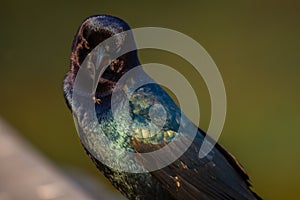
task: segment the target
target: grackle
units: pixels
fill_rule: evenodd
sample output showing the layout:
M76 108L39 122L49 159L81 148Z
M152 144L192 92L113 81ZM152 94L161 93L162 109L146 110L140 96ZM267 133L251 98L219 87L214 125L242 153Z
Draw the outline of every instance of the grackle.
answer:
M249 177L237 160L217 142L209 154L203 158L199 158L199 149L204 141L207 133L196 127L196 134L191 144L179 158L161 169L140 173L133 173L120 170L104 164L117 162L121 165L126 164L123 157L110 157L104 154L101 146L93 145L89 146L85 144L95 144L93 138L88 138L91 129L78 126L85 133L79 136L85 150L97 167L121 193L129 199L225 199L247 200L262 199L250 189ZM80 94L93 103L98 121L103 131L97 134L105 134L114 145L129 152L142 153L152 152L161 148L177 138L180 134L178 130L180 121L178 119L181 115L180 109L169 96L158 84L152 83L144 85L136 90L129 99L129 110L132 120L129 129L118 128L122 123L115 121L111 109L112 94L116 89L116 85L123 75L140 64L136 49L113 60L108 60L108 67L98 81L94 96L89 96L90 92ZM84 125L86 121L90 111L84 107L84 103L74 102L74 86L77 74L86 57L99 44L109 38L130 29L126 22L116 17L105 15L97 15L90 17L83 21L76 34L73 41L70 69L67 73L63 82L64 95L68 106L72 112L78 115L78 124ZM158 103L163 106L165 113L165 122L160 130L156 130L155 134L147 137L150 131L146 125L151 121L149 114L153 105ZM127 38L121 36L115 40L114 47L107 47L111 51L122 48ZM131 163L133 168L140 168L142 164L137 155L136 162ZM192 124L188 119L184 118L185 124ZM106 161L105 163L100 161L96 154ZM183 129L188 131L188 126Z

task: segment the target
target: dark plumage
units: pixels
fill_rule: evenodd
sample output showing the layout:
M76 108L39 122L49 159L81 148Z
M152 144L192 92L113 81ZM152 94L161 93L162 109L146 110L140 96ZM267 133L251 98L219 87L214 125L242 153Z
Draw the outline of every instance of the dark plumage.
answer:
M246 172L231 154L217 143L208 156L202 159L198 157L199 149L204 139L206 133L199 129L191 145L180 158L171 164L159 170L147 173L129 173L118 171L103 164L97 159L91 151L90 147L85 146L87 141L93 139L81 136L84 148L98 168L124 196L130 199L240 199L261 199L255 193L251 191ZM99 81L94 99L100 99L95 105L98 121L108 138L118 146L132 152L150 152L159 149L169 142L176 138L179 125L177 119L181 114L179 109L173 101L163 89L158 84L150 84L143 86L136 91L130 99L131 116L134 129L129 130L136 133L129 135L117 129L111 111L111 95L116 83L127 71L140 64L137 55L136 50L123 55L110 64ZM83 124L88 111L84 109L84 104L76 102L72 107L73 88L77 73L83 61L90 52L101 42L109 37L130 29L130 28L125 22L118 18L106 15L99 15L87 18L78 29L73 42L71 61L71 67L64 80L63 84L66 101L72 112L78 113L78 119L79 123ZM155 102L163 105L167 113L167 119L161 131L158 131L156 135L150 138L142 139L135 136L141 133L145 127L144 125L149 119L148 110ZM125 38L121 38L116 44L117 48L121 48ZM94 151L102 157L101 147L95 147ZM92 101L92 98L87 91L86 96L87 101ZM138 157L137 162L133 163L134 167L138 167L139 163ZM118 162L113 158L105 158L114 162ZM185 122L190 123L187 118ZM122 163L122 158L118 158Z

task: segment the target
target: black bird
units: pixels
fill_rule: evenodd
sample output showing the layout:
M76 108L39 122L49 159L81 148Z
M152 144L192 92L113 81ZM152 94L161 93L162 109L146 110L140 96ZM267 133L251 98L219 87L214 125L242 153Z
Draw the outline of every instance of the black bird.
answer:
M196 135L188 149L175 161L161 169L144 173L132 173L119 170L102 163L99 158L104 159L105 163L129 165L122 156L113 158L103 154L105 150L95 142L98 138L92 138L90 133L99 130L88 127L87 121L91 111L86 108L84 102L73 102L75 79L85 58L97 45L106 39L131 29L124 21L116 17L105 15L98 15L90 17L83 21L76 34L73 41L70 69L66 75L63 84L64 94L67 104L73 113L76 113L77 125L82 133L80 138L86 151L98 168L123 195L130 199L235 199L239 200L262 199L250 189L249 178L245 171L235 158L221 146L217 143L206 158L199 159L198 153L206 133L200 129L196 129ZM116 146L129 152L142 153L155 151L163 147L172 141L177 140L179 124L178 118L181 114L180 110L166 92L157 84L153 83L142 86L135 91L129 99L129 108L132 119L131 126L127 129L118 128L120 121L116 122L112 113L111 101L113 91L117 90L116 85L119 80L127 72L140 64L136 49L113 60L109 65L97 83L97 86L94 97L91 91L81 91L81 95L85 102L92 102L100 126L103 131L97 134L104 134ZM147 138L138 136L142 134L149 134L146 124L151 121L149 116L150 108L157 103L162 104L166 112L166 118L163 127ZM109 46L103 51L119 51L129 37L116 37L113 47ZM130 167L140 168L143 164L138 155ZM186 117L185 124L192 124ZM172 155L176 149L172 149L168 152ZM182 130L188 130L188 126Z

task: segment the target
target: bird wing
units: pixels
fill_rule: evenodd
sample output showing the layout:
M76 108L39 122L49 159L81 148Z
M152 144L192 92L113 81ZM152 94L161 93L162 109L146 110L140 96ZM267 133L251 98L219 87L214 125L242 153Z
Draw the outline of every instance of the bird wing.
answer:
M187 150L179 159L167 166L156 171L150 172L158 181L164 189L168 190L177 199L254 199L258 199L258 196L249 189L248 177L244 170L232 155L218 144L214 148L207 157L200 159L199 156L199 151L204 138L201 130L199 130L192 144ZM135 150L140 153L155 151L163 147L163 144L157 144L145 143L137 139L133 138L131 143Z
M204 140L214 141L212 138L206 137L206 133L198 128L196 135L191 144L181 156L174 162L158 170L150 172L155 179L159 182L164 189L168 191L177 199L260 199L250 188L249 177L243 168L233 156L217 143L208 155L203 158L199 158L199 154L200 148ZM166 124L163 129L159 134L164 137L152 137L156 140L147 139L143 139L133 136L131 140L131 145L137 153L153 152L167 145L173 139L177 140L174 136L182 134L177 132L179 121L177 118L180 114L180 110L171 99L160 87L155 86L151 86L143 90L148 92L146 93L141 92L133 96L130 103L132 108L135 109L145 103L148 97L154 98L153 102L159 103L164 106L169 114ZM135 118L141 119L139 121L147 120L147 113L142 111L135 113ZM178 149L169 150L168 154L174 157ZM145 163L138 155L135 160L140 163ZM191 123L188 118L185 118L186 124ZM152 157L153 163L158 158ZM171 133L172 137L166 138ZM144 105L145 109L150 105ZM136 126L142 126L138 122ZM184 129L188 133L188 129ZM150 131L145 129L145 132Z

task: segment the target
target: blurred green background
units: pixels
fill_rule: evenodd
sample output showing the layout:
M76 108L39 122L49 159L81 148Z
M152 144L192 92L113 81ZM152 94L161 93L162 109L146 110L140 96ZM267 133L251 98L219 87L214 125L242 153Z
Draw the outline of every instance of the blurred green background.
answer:
M220 142L237 157L249 173L256 192L266 199L297 199L300 194L300 172L300 137L299 133L300 107L299 79L300 67L300 1L216 1L212 2L152 1L147 2L137 1L126 2L122 1L39 1L35 0L17 1L3 1L0 10L0 44L0 89L1 93L0 104L0 115L17 129L46 156L61 166L80 169L104 181L82 149L74 126L72 117L64 102L62 87L62 80L69 67L70 50L73 37L82 20L91 15L98 14L108 14L117 16L128 22L132 28L150 26L164 27L179 31L198 41L210 54L216 63L223 77L227 93L228 107L227 118ZM139 53L143 63L154 62L167 64L173 66L187 76L197 92L201 108L201 127L207 127L209 116L209 100L206 89L200 75L188 75L195 74L191 66L173 54L150 50L145 50Z

